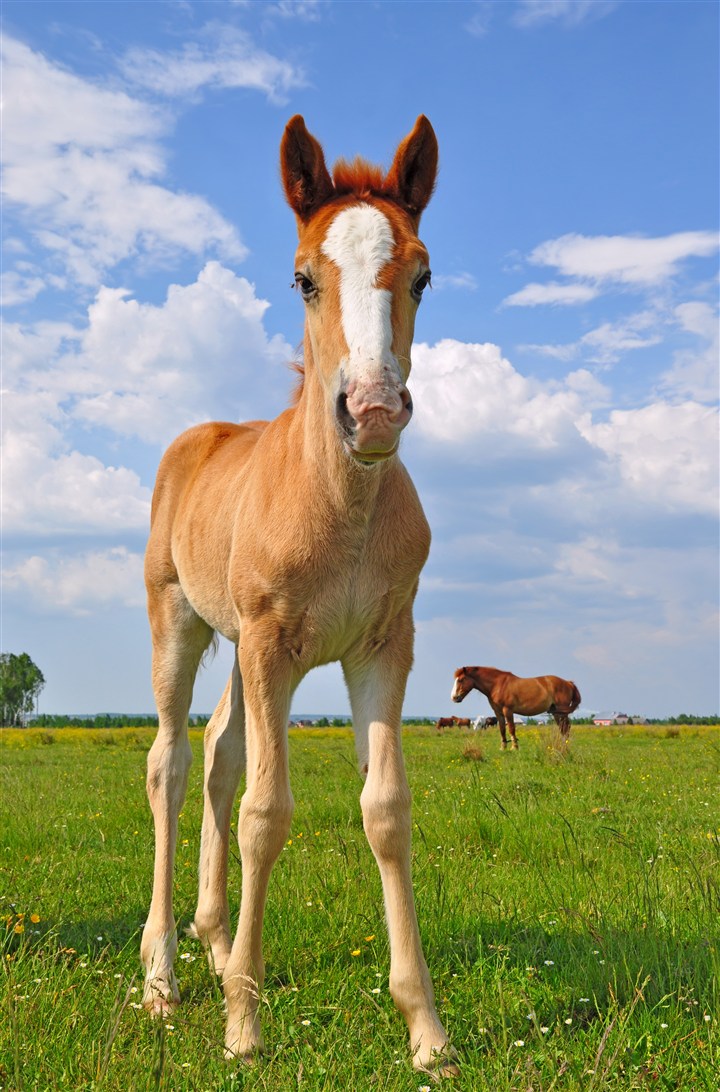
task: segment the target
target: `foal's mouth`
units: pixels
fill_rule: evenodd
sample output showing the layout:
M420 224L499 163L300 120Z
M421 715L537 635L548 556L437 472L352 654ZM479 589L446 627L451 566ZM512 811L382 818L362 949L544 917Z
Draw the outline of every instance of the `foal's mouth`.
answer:
M348 439L344 439L344 447L347 452L355 461L367 466L370 466L389 459L397 453L399 446L399 439L392 448L385 450L376 450L360 451L354 448Z

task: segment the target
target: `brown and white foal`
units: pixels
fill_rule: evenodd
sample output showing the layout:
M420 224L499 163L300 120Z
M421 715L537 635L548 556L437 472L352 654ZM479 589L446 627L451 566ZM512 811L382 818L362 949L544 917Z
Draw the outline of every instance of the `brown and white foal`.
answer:
M430 277L427 252L417 235L419 219L432 194L437 168L437 143L431 125L423 115L403 141L387 174L359 160L337 164L331 178L320 146L297 115L286 126L281 149L282 180L299 231L295 280L305 303L304 381L296 403L271 422L210 423L187 430L167 450L158 473L146 559L146 581L153 646L152 675L159 717L159 731L148 757L147 789L157 831L153 895L140 949L147 972L143 1002L152 1012L164 1013L180 1001L173 966L177 944L172 905L172 880L178 816L185 793L191 754L186 733L197 665L216 631L238 648L234 670L205 733L205 785L198 904L193 927L222 977L227 1005L226 1056L248 1059L263 1047L257 1006L265 975L260 936L270 872L287 838L293 811L288 765L287 725L292 695L303 676L315 666L340 660L350 697L359 765L367 777L360 798L365 831L381 872L391 950L390 991L408 1025L415 1066L441 1068L449 1055L419 937L410 873L411 798L401 748L401 709L413 652L412 605L431 536L414 487L397 454L400 433L412 416L407 383L416 310ZM248 773L237 822L243 886L237 934L231 942L227 890L228 839L234 798L244 765Z

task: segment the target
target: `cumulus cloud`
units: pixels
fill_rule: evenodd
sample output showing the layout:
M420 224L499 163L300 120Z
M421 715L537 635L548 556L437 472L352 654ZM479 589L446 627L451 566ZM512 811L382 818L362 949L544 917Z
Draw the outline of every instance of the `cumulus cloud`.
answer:
M124 466L107 466L96 455L82 454L83 425L90 425L111 435L137 438L161 448L183 429L200 420L257 417L264 407L271 416L280 410L290 385L289 375L279 369L291 359L291 350L280 336L268 337L263 326L267 303L257 298L251 283L211 261L192 285L171 285L163 305L142 304L122 290L102 288L88 311L87 325L78 329L65 324L41 324L28 331L13 323L4 328L5 379L8 386L3 420L4 532L43 535L61 532L105 534L144 529L148 526L150 493L134 470Z
M2 508L3 529L5 536L19 534L48 537L61 533L110 534L145 529L149 522L150 490L142 485L136 473L124 467L106 466L99 458L74 450L65 435L68 419L56 396L47 391L25 392L13 391L3 393L3 475Z
M196 41L186 43L180 50L173 52L136 48L127 52L120 64L123 75L134 84L163 96L174 97L192 96L204 88L245 88L263 92L273 103L284 104L292 90L305 86L305 78L299 69L257 47L248 34L230 25L210 23ZM318 6L312 2L292 3L287 1L270 7L269 12L286 17L293 16L315 19Z
M543 382L522 376L494 344L470 344L446 338L433 346L421 343L414 346L411 383L416 407L417 429L431 438L457 446L473 439L473 449L478 450L505 440L510 448L520 439L527 450L552 449L577 436L574 421L591 405L605 404L608 392L590 373L582 369L569 374L562 382Z
M33 554L14 566L3 569L3 582L6 594L20 597L42 611L65 611L77 615L87 615L98 608L115 604L136 607L144 605L143 559L141 555L130 551L123 545L104 550L86 552L65 557L54 551L48 556Z
M576 422L581 435L604 454L640 503L676 513L691 512L712 515L718 511L718 410L692 401L677 405L664 402L655 402L636 410L612 410L607 421L594 423L587 413Z
M168 114L123 92L99 86L62 69L22 43L6 35L1 46L4 75L3 155L4 159L3 192L6 222L15 217L32 228L32 240L21 271L8 270L15 303L38 294L40 280L47 284L62 274L84 285L97 285L104 270L127 258L141 256L160 261L181 250L201 255L210 249L239 261L247 253L234 228L199 196L177 193L161 183L167 165L160 139L172 123Z
M81 338L78 353L64 362L62 382L66 382L69 368L74 371L79 396L74 411L76 417L126 436L136 436L150 443L165 444L182 429L198 421L220 417L238 420L280 410L286 387L276 381L285 377L279 370L292 360L292 350L281 336L268 337L262 323L269 303L256 297L253 285L217 263L209 262L191 286L171 285L162 306L140 303L124 291L102 288L89 311L89 323Z

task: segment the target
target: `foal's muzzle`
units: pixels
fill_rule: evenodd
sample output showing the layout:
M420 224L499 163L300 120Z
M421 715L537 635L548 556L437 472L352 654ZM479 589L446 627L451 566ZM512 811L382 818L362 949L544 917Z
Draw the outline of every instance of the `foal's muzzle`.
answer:
M357 381L349 383L339 394L336 401L336 419L346 449L351 456L361 463L368 465L386 460L397 452L400 434L411 418L413 409L411 396L406 386L399 381L383 384L363 384Z

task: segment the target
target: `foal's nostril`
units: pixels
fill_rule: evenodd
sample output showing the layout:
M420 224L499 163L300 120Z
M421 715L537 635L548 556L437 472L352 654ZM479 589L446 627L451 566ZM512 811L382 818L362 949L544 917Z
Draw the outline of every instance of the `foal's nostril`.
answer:
M344 391L338 394L336 401L336 417L338 422L345 432L349 434L353 431L356 423L349 411L347 406L348 396Z

